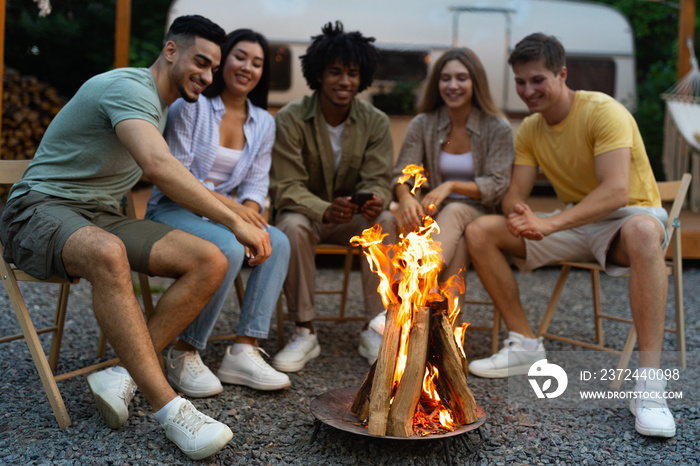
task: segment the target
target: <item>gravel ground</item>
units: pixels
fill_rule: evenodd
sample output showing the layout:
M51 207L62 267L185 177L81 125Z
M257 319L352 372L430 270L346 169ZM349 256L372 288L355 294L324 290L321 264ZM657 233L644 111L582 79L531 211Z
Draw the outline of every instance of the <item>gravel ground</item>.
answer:
M508 381L469 378L470 388L489 417L480 429L484 442L472 453L466 448L480 439L474 432L441 440L422 441L386 440L353 434L322 425L313 443L314 418L309 408L311 400L327 391L360 385L369 367L356 351L362 323L320 323L316 326L323 353L299 373L291 374L292 388L271 394L229 384L218 398L192 400L198 408L229 425L234 433L233 442L206 463L251 465L380 464L422 465L447 464L446 448L453 464L699 464L700 416L697 399L700 344L700 263L685 268L686 331L689 366L674 389L683 390L684 399L670 401L677 425L677 436L671 439L646 438L637 434L626 401L618 401L607 408L589 409L582 408L552 409L543 404L515 402L508 396ZM139 392L132 401L129 422L116 432L106 427L97 413L84 376L58 383L74 425L63 431L58 428L25 344L22 340L0 345L1 394L0 439L0 464L188 464L192 462L166 439ZM99 332L91 310L91 286L84 281L71 291L60 365L63 371L93 361ZM561 311L552 324L551 331L590 336L590 287L587 273L572 272L560 304ZM545 269L517 276L530 322L537 327L558 274L558 269ZM37 325L51 321L56 290L47 291L47 286L21 285ZM612 314L627 314L627 280L602 277L603 307ZM474 331L468 333L465 348L468 358L486 357L490 347L490 334ZM230 332L235 325L239 311L233 293L214 333ZM5 324L4 335L19 330L4 290L0 294L0 314ZM362 314L359 271L352 274L348 313ZM228 342L212 343L202 355L205 363L215 370ZM340 280L340 269L333 264L319 271L319 286L327 286ZM488 309L468 308L465 321L488 325L492 315ZM627 331L624 324L606 323L606 339L623 343ZM337 296L319 296L318 313L329 313L338 307ZM471 271L468 280L470 297L485 297L476 276ZM269 340L260 343L269 354L277 352L274 317ZM571 345L546 341L548 351L573 352ZM675 336L666 334L664 350L675 350ZM668 305L668 321L673 321L673 298ZM167 286L166 282L152 280L152 287ZM285 323L288 336L293 324Z

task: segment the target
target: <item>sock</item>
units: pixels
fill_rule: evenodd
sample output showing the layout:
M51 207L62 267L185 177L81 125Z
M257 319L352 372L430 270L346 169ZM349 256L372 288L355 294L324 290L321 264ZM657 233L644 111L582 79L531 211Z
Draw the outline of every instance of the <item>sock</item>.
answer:
M639 377L636 382L635 387L635 391L643 391L645 388L644 383L647 379L647 373L650 371L658 371L658 368L648 367L639 367L637 371Z
M122 366L116 365L118 366L114 366L113 369L114 371L123 374L129 374L126 368Z
M522 345L523 349L527 351L536 351L538 347L540 342L538 338L524 338Z
M254 348L254 346L250 344L244 343L234 343L232 346L231 350L231 354L234 355L238 354L244 350L248 348Z
M154 416L158 422L162 424L164 422L169 411L173 406L178 405L181 401L185 401L180 396L176 396L162 408L158 412L154 413Z

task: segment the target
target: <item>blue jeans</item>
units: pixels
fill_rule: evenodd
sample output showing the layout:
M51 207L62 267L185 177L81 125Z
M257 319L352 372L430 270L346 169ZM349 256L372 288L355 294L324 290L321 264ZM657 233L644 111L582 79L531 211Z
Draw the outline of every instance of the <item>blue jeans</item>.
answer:
M192 234L216 244L228 259L228 269L222 284L198 316L181 334L179 338L200 349L204 349L228 294L236 277L240 271L244 260L245 250L230 230L222 225L206 219L171 201L165 200L154 206L149 204L145 218L169 225ZM271 317L287 274L290 252L290 246L287 237L279 230L271 226L268 230L273 254L261 264L253 266L246 287L237 331L237 335L258 338L267 338Z

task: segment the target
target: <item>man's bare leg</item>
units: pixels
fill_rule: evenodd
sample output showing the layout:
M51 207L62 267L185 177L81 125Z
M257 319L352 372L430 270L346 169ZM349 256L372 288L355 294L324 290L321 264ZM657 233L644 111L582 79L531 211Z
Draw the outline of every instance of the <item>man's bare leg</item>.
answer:
M609 259L617 264L630 267L629 297L634 323L638 336L640 355L640 367L652 367L659 368L663 337L668 284L665 262L662 249L663 231L660 224L650 216L638 215L626 221L610 248Z
M640 354L639 363L640 368L660 368L668 283L662 248L663 231L658 222L649 216L637 215L626 221L611 247L608 259L615 263L630 266L630 279L629 284L630 306L638 336ZM647 393L651 396L642 396L630 400L630 410L635 417L635 428L640 434L649 436L672 437L676 434L675 420L662 395L666 388L666 380L656 374L652 376L641 371L635 385L634 391Z
M521 304L516 279L505 254L523 258L526 254L524 239L514 237L507 229L505 216L485 216L477 219L467 227L466 234L469 252L472 262L485 288L502 315L510 332L500 351L488 358L473 360L468 365L470 373L481 377L496 378L527 374L532 364L547 357L541 339L536 339L528 322Z
M65 269L69 276L81 277L90 282L93 288L93 307L98 322L120 359L155 411L161 408L176 396L163 375L139 304L134 295L131 278L131 271L123 243L115 236L97 227L88 226L79 229L69 237L64 246L62 254Z
M152 407L155 416L164 428L166 436L191 458L201 459L218 451L231 440L233 434L227 426L201 413L187 401L176 396L162 372L151 337L140 307L133 293L130 268L125 247L119 238L96 227L83 227L70 236L62 252L65 268L69 275L85 277L93 285L93 306L98 322L131 377L128 386L135 382ZM226 260L215 245L181 232L172 232L167 235L172 242L166 241L160 245L166 251L174 251L173 247L178 247L183 260L170 260L175 266L171 276L187 277L180 285L198 286L189 278L198 271L191 261L210 261L211 273L207 276L212 282L209 288L217 289L227 268ZM127 387L127 377L111 369L89 375L88 382L105 422L114 429L124 423L128 414L124 409L128 405L133 389ZM207 293L208 286L194 293L195 298L180 297L186 302L167 319L160 315L160 323L155 326L156 333L163 341L182 330L201 309L196 307L202 298L205 302L212 295L202 297L199 293ZM156 265L169 265L168 261L161 261L156 254ZM183 286L182 294L187 292L187 286ZM183 422L189 426L182 430ZM117 380L117 387L111 384Z
M153 315L149 320L148 325L155 349L160 352L186 328L204 307L220 285L227 271L227 261L225 257L214 244L180 230L173 230L154 244L149 261L149 267L151 275L177 278L176 280L160 298Z
M471 262L485 289L504 318L507 328L528 338L536 338L526 317L521 303L516 279L504 253L517 257L524 258L526 253L524 240L512 236L506 227L506 217L491 215L478 218L469 224L465 232Z

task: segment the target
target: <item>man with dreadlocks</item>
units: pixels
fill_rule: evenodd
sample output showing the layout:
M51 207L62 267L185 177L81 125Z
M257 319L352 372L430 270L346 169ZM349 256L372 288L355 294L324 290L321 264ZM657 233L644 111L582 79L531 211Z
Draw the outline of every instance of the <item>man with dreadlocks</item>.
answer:
M295 332L290 341L274 358L272 364L278 371L293 372L301 370L307 361L319 356L320 349L312 322L314 317L315 263L316 246L319 242L347 245L350 238L377 223L386 231L393 233L395 229L393 217L387 209L390 199L390 176L393 163L393 148L388 117L369 103L355 96L371 84L377 64L378 54L372 37L365 37L359 32L344 32L342 22L336 21L335 25L328 23L322 28L322 34L314 37L305 55L301 57L303 74L313 94L288 104L276 114L276 141L272 150L271 195L274 203L276 226L288 236L291 246L289 269L284 288L289 314L296 322ZM385 310L377 290L379 280L363 259L361 268L366 319L371 318ZM382 336L369 328L361 333L359 352L371 362L375 361ZM359 201L355 193L368 193L366 202Z

